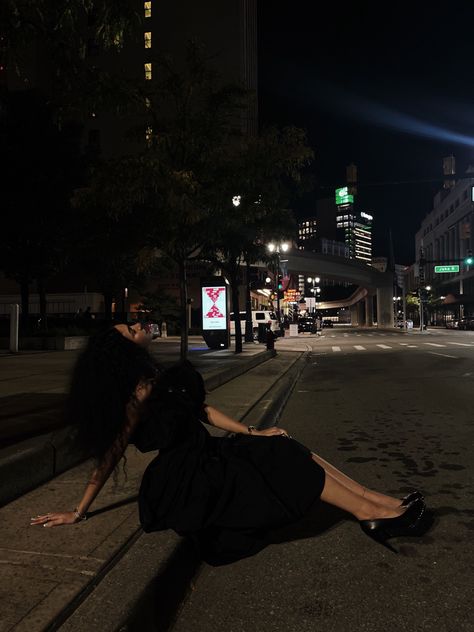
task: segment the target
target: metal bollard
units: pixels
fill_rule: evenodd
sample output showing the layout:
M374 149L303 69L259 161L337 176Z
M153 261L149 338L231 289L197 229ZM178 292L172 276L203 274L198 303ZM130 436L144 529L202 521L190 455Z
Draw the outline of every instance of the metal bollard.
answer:
M167 336L167 327L166 322L163 322L161 328L161 337L166 338Z
M12 304L10 311L10 344L9 348L11 353L18 353L19 347L19 304Z
M268 328L266 336L266 349L269 350L274 350L275 342L275 336L272 330Z

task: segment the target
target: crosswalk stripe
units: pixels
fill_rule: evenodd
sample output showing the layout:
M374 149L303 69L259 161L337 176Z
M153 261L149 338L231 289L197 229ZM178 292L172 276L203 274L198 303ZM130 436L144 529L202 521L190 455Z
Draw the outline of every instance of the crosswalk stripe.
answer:
M333 346L332 348L333 352L340 352L341 350L342 349L338 346Z
M417 345L407 345L407 347L412 348L417 348Z
M446 347L446 345L434 343L423 343L430 346L439 347L444 347L442 348Z
M359 345L355 345L355 349L358 350L365 350L367 349L363 346Z
M464 343L452 342L447 343L449 344L461 346L468 347L474 346L473 344Z
M393 347L386 345L382 344L378 344L375 346L385 349L390 349Z
M402 346L409 346L408 343L398 343Z

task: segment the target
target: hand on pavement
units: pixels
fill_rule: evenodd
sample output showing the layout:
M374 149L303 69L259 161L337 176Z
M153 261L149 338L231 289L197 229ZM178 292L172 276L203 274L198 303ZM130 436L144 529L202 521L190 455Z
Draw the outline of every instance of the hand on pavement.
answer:
M39 515L35 517L31 518L30 526L38 525L42 525L44 527L51 527L63 525L72 525L81 520L74 511L70 512L50 513L43 515Z

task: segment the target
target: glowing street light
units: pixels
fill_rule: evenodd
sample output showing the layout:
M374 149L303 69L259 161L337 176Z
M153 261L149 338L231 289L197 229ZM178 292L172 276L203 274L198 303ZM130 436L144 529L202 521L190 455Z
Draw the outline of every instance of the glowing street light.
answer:
M279 285L280 269L280 254L285 253L289 250L290 246L287 242L271 242L267 244L267 248L270 253L275 253L277 256L277 295L277 315L278 321L281 327L280 299L280 289Z

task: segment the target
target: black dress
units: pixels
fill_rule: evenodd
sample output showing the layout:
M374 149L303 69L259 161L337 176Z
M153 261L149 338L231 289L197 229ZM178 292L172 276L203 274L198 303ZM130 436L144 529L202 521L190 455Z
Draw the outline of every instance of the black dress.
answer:
M324 485L324 470L312 460L310 451L294 440L283 436L263 437L242 434L223 438L211 436L200 421L208 421L204 409L205 390L202 378L190 363L182 363L163 373L157 380L146 405L147 409L131 440L141 452L159 449L159 454L148 466L143 476L139 496L140 521L145 532L170 529L181 535L192 537L197 544L204 560L213 565L225 564L256 553L265 546L265 536L269 530L289 524L301 518L319 498Z

